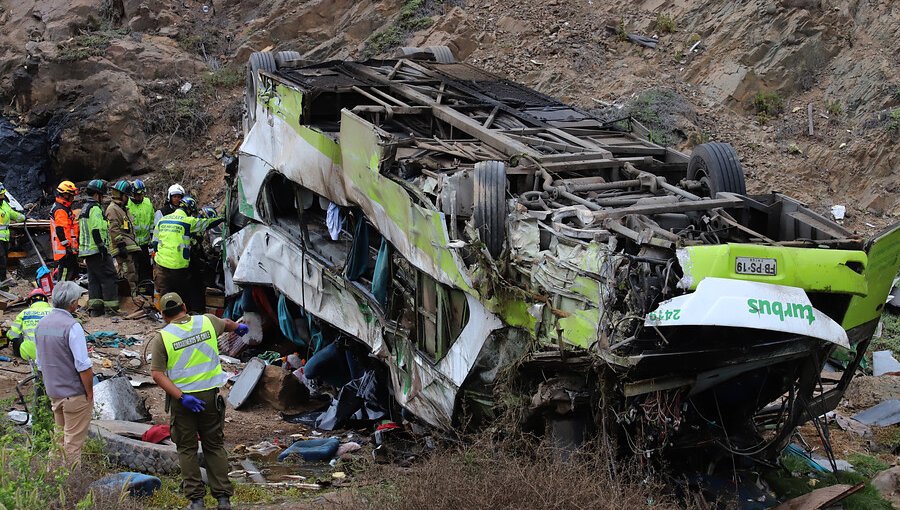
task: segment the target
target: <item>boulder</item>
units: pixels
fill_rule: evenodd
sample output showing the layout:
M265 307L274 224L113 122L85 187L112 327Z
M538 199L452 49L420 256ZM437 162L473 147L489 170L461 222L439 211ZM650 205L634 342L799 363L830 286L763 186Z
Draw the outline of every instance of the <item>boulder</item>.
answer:
M143 97L136 83L125 74L106 70L79 83L70 85L73 89L71 93L81 95L84 100L65 118L60 127L59 147L55 157L57 168L65 169L67 176L73 180L86 180L92 178L114 179L123 175L145 172L146 161L143 152L146 141L143 123Z
M279 411L294 410L300 408L309 401L309 390L290 372L278 366L268 365L255 389L255 394L257 398Z
M872 485L878 492L881 497L891 502L894 508L900 508L900 466L895 466L877 474L872 481Z

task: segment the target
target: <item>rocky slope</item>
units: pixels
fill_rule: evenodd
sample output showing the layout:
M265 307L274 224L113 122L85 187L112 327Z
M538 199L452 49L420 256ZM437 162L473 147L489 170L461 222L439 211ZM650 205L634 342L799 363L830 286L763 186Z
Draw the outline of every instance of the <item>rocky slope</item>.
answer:
M464 59L610 117L632 114L651 126L665 142L685 149L710 139L732 142L741 153L752 191L780 190L802 197L823 212L836 203L849 206L847 225L867 232L893 221L900 212L897 141L900 136L900 56L900 5L889 0L753 0L745 2L666 0L515 0L457 1L411 0L203 1L121 0L0 0L0 71L3 103L21 131L43 129L52 153L52 180L63 174L78 179L138 174L154 170L149 179L162 185L176 179L196 183L204 201L216 201L220 186L201 186L222 178L216 157L237 143L243 63L251 52L267 48L297 50L309 59L350 58L389 53L396 45L448 44ZM627 32L659 37L655 50L627 41ZM808 107L812 103L813 135L808 134Z

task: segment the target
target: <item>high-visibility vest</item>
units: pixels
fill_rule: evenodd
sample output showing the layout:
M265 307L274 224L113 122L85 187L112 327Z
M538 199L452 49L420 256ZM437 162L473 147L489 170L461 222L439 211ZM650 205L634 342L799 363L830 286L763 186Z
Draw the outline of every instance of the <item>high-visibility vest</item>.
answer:
M36 348L34 331L39 321L54 309L48 302L38 301L18 314L10 326L7 336L11 341L22 337L22 343L20 347L20 353L24 360L33 360L36 356Z
M145 196L141 203L136 203L129 199L127 207L131 214L134 221L135 242L140 246L148 246L151 240L151 235L154 224L154 208L150 200Z
M95 201L90 201L85 204L79 219L79 257L85 257L99 253L99 247L95 242L92 234L92 230L98 230L100 234L101 240L104 246L109 247L108 221L99 203Z
M58 196L50 212L50 227L51 242L54 260L60 260L66 255L66 247L70 246L73 252L78 252L78 224L71 209L71 203L63 200ZM57 235L57 227L62 227L66 238L60 239Z
M156 252L155 261L160 267L171 269L180 269L189 267L190 256L191 234L198 219L188 216L182 209L178 209L174 212L161 218L157 223L155 228L158 244Z
M10 234L9 225L11 221L21 221L24 219L24 215L16 211L10 206L8 201L4 200L0 205L0 241L10 241Z
M171 323L159 331L167 354L167 375L177 387L187 394L222 387L227 379L220 365L217 337L214 327L208 317L201 315L194 315L184 324Z

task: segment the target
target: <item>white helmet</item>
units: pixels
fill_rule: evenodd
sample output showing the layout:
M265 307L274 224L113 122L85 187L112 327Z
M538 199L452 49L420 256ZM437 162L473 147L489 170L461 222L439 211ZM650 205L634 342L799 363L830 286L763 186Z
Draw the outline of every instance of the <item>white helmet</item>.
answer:
M179 195L184 196L185 192L184 188L179 184L174 184L168 188L168 193L167 197L170 201L173 195Z

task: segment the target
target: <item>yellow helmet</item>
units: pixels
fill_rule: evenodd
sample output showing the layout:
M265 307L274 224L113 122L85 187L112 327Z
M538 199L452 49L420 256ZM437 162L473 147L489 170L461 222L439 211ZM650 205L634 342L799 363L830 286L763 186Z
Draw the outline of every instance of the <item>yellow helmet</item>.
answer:
M58 186L56 191L60 194L77 194L78 190L76 186L73 182L69 181L62 181Z

